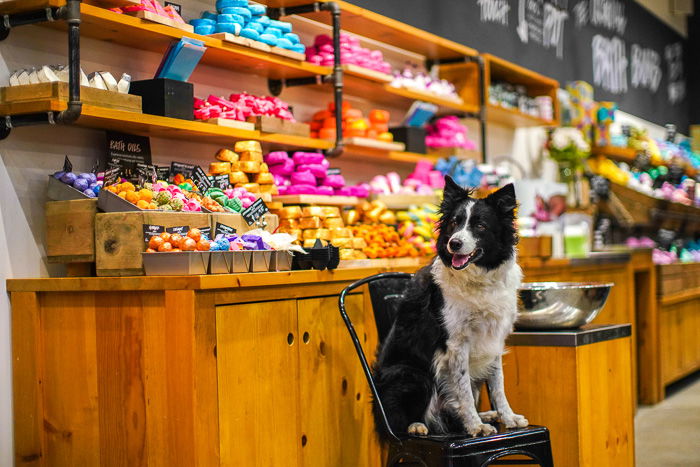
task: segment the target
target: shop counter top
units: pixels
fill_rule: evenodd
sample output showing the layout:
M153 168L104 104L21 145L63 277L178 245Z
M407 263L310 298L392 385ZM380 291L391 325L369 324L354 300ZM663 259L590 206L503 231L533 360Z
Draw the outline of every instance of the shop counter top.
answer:
M541 346L564 347L577 347L631 336L631 324L603 325L589 324L577 329L531 330L516 331L509 336L508 341L508 345L513 346Z

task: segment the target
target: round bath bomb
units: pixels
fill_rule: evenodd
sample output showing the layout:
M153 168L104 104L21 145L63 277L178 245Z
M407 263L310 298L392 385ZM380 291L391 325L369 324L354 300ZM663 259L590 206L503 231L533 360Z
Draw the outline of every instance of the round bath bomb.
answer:
M265 34L269 34L274 36L277 38L281 38L282 36L282 31L278 28L270 26L265 29Z
M71 185L75 182L77 178L76 174L75 174L71 172L67 172L62 175L60 179L63 183Z
M246 22L250 20L252 16L250 10L245 7L228 7L218 10L222 12L221 13L225 14L238 15L244 18Z
M82 192L88 189L89 187L89 181L86 179L82 178L78 178L74 181L73 186L74 188Z
M284 38L278 38L277 42L277 46L286 49L290 50L293 46L293 45L288 39Z
M291 179L292 185L306 185L315 187L317 183L316 178L311 172L307 171L303 171L301 172L296 172L291 175Z

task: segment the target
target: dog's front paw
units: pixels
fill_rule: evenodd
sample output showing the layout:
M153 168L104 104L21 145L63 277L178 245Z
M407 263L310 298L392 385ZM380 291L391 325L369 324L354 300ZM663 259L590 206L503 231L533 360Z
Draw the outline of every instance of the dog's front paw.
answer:
M491 423L496 422L500 419L499 418L497 411L493 410L489 411L481 412L479 412L479 416L482 422L485 423Z
M519 428L526 427L530 424L524 416L512 413L507 415L501 415L501 420L506 428Z
M423 423L419 422L415 422L408 426L408 434L413 435L419 435L424 436L428 434L428 430L427 426Z
M472 426L466 427L466 430L469 435L473 437L480 436L484 436L491 435L497 433L496 428L489 424L480 423Z

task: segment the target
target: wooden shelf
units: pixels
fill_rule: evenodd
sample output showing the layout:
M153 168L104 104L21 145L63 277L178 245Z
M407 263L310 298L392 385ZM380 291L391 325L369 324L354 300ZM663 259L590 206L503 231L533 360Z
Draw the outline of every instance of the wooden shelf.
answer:
M82 21L81 26L81 36L92 38L152 52L164 53L172 41L185 37L190 37L203 41L207 49L200 63L204 64L275 79L305 77L331 74L331 68L316 65L214 38L184 31L168 26L151 22L130 16L112 12L103 8L82 3L81 8ZM50 27L65 29L65 22L59 21L51 23L42 23Z
M342 11L342 30L356 34L434 59L442 59L457 58L478 55L477 51L471 48L393 19L341 0L336 0ZM308 4L308 0L260 0L269 7L287 7ZM302 15L325 24L330 24L331 16L328 12L316 12ZM326 2L332 0L320 0Z
M635 162L638 152L637 150L628 147L610 146L594 146L591 151L594 156L604 156L617 161L632 164ZM682 165L688 176L694 176L697 174L698 170L693 167L685 161L683 161ZM668 162L664 162L663 165L668 165Z
M84 127L118 131L155 137L182 139L191 141L196 140L207 143L229 144L238 140L258 140L266 144L270 149L287 148L330 149L334 144L329 141L283 134L277 134L231 128L198 121L191 121L87 105L83 105L82 113L76 125ZM66 103L57 100L40 100L0 106L0 115L12 115L66 110Z
M67 0L0 0L0 14L14 14L23 12L39 10L47 8L57 8L65 5ZM87 4L99 6L105 8L121 7L131 5L136 5L140 4L140 0L82 0L83 4Z
M533 116L526 114L514 109L508 109L497 105L489 104L487 107L487 120L489 123L500 124L513 127L549 126L555 126L559 124L554 121L549 121Z
M376 194L372 198L385 204L388 209L404 210L409 208L411 206L419 206L426 203L435 204L440 204L440 197L436 194L429 195L407 194Z

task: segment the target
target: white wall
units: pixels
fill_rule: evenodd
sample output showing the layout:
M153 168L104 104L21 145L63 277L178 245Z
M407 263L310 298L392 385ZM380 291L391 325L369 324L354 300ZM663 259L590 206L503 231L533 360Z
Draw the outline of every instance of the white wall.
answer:
M6 279L56 276L62 273L62 266L46 264L44 254L44 212L46 176L61 167L64 155L70 156L76 170L88 170L104 151L104 132L70 127L41 127L16 129L7 140L0 142L0 467L12 466L12 440L10 310L8 297L4 292ZM17 68L52 63L66 63L65 33L35 26L14 29L8 40L0 43L0 85L6 84L9 73ZM150 78L161 59L157 54L130 49L106 43L83 39L82 60L86 72L107 70L119 75L126 70L136 79ZM489 133L490 157L510 154L531 172L530 162L539 154L543 133L537 130L520 130L516 132L507 128L492 127ZM211 93L227 95L233 91L246 91L257 94L267 94L265 80L201 66L193 77L196 94L202 96ZM152 144L155 162L167 163L171 160L196 161L203 164L211 160L218 146L191 142L153 139ZM332 98L329 89L307 88L286 90L281 97L293 104L298 118L303 121ZM394 169L405 175L412 168L371 161L360 161L347 157L333 164L343 168L351 181L367 180L373 176ZM186 17L193 17L200 11L212 7L213 1L183 0ZM548 174L547 162L537 163L535 174ZM360 99L350 99L366 111L371 106ZM471 123L471 137L478 137L477 127ZM397 120L405 109L392 109Z

